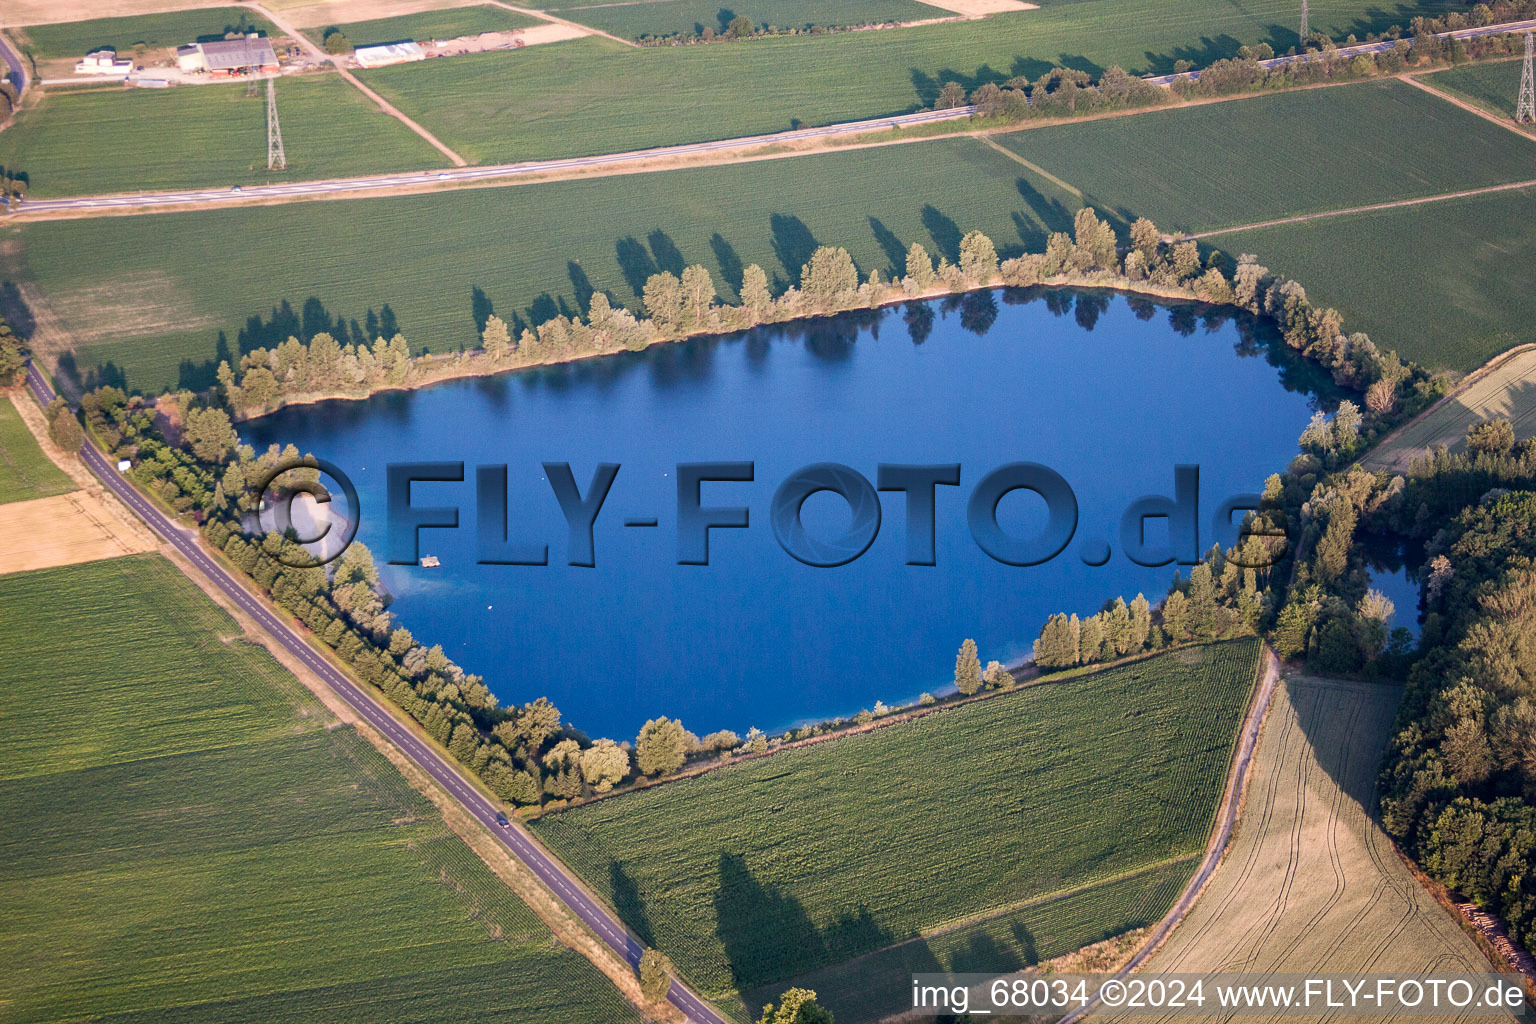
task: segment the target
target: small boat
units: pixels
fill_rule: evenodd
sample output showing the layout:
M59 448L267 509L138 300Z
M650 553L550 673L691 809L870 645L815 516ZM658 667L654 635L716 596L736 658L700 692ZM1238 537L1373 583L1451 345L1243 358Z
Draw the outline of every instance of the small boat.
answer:
M435 556L429 555L421 557L419 563L422 568L435 568L440 567L440 560Z

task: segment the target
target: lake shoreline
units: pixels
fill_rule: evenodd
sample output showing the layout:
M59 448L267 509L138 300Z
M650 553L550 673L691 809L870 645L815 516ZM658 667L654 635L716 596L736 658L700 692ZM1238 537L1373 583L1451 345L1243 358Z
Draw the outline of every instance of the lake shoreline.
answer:
M412 357L413 370L426 367L425 376L399 384L382 384L364 391L331 391L299 394L272 405L242 411L231 419L237 423L253 421L285 409L334 402L362 402L381 394L416 391L444 383L536 369L559 367L622 354L646 351L654 347L710 337L727 337L760 328L796 324L853 313L1004 288L1037 289L1044 291L1093 290L1140 295L1170 302L1215 307L1226 305L1200 298L1193 289L1155 284L1149 281L1131 281L1117 274L1063 274L1029 285L1008 285L998 273L985 283L959 289L938 285L910 295L897 285L884 286L891 292L872 305L796 316L727 331L701 329L673 336L659 337L638 350L621 347L512 364L499 363L486 357L484 348L439 355L428 353Z

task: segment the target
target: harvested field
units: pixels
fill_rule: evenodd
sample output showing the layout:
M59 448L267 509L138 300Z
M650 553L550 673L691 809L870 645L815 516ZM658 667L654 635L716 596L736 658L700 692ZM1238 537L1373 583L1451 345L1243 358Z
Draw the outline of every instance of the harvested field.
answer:
M540 818L532 828L646 939L665 951L706 993L726 997L850 960L940 928L1032 905L1037 927L1053 902L1083 888L1092 890L1067 919L1047 923L1090 940L1141 922L1170 896L1155 868L1181 862L1185 881L1207 840L1258 665L1260 643L1246 640L1181 651L1022 690L855 736L779 753ZM974 970L1005 969L1028 957L1029 916L1011 946L973 959ZM978 950L997 946L976 932Z
M1360 461L1367 470L1406 471L1414 459L1427 455L1435 446L1444 445L1453 452L1464 450L1467 430L1483 420L1498 417L1510 419L1520 440L1536 435L1536 350L1527 350L1510 357L1464 386L1439 405L1408 424L1381 446Z
M479 5L403 15L359 22L342 22L328 21L304 29L304 33L317 43L321 42L330 26L339 29L354 47L407 40L421 41L445 40L491 32L503 32L548 23L536 18L498 7Z
M0 574L23 572L44 568L96 561L151 550L153 546L141 536L123 528L116 516L105 507L99 497L84 491L75 491L62 495L0 504Z
M10 397L0 394L0 504L52 497L74 489L74 485L45 454L21 418Z
M1490 968L1474 943L1410 874L1373 818L1377 771L1401 695L1400 687L1293 676L1284 681L1274 697L1256 757L1244 808L1232 846L1196 904L1144 970L1150 972L1279 972L1305 974L1439 975L1487 972ZM1123 1022L1191 1019L1124 1016Z

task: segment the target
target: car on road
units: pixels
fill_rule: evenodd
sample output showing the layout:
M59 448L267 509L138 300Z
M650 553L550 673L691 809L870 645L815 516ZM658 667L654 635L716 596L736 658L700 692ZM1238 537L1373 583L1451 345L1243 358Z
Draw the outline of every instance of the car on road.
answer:
M497 824L505 828L510 826L509 818L503 813L498 813L496 817Z
M238 193L243 191L243 187L239 185L235 185L231 187L230 191L234 193Z

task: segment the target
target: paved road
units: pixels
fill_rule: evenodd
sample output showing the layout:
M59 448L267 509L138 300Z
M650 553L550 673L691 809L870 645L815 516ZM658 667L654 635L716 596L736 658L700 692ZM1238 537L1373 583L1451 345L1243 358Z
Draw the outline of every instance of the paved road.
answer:
M19 93L26 91L27 82L26 61L4 35L0 33L0 58L10 69L10 78L16 83Z
M1507 32L1523 32L1536 30L1536 19L1438 33L1439 38L1468 39ZM1384 52L1393 48L1396 43L1392 39L1377 42L1352 45L1338 48L1333 55L1337 57L1351 57L1358 54ZM1323 55L1317 51L1304 54L1277 57L1258 62L1265 68L1275 68L1289 63L1322 59ZM1145 80L1152 84L1167 85L1180 78L1196 80L1200 77L1200 71L1193 71L1180 75L1176 74L1154 77Z
M437 171L367 176L344 179L247 186L237 191L226 187L162 192L25 201L20 212L87 211L178 205L205 205L227 204L257 197L323 196L439 182L459 182L493 180L575 169L610 167L652 160L860 133L893 126L910 126L969 117L975 108L968 106L774 133L597 156L455 168Z
M1262 671L1243 729L1237 754L1229 778L1226 803L1219 828L1197 873L1184 890L1176 904L1162 920L1134 957L1112 977L1122 980L1149 959L1187 912L1218 865L1231 836L1242 800L1245 779L1255 750L1262 722L1278 680L1278 662L1266 646L1262 653ZM1098 997L1094 996L1086 1005L1066 1015L1057 1024L1074 1024L1098 1005Z
M203 551L194 532L179 527L142 496L89 441L78 452L86 465L118 498L163 537L262 628L320 678L363 719L392 742L449 793L600 937L631 965L637 965L644 946L627 933L618 919L584 892L575 881L553 858L534 842L517 822L502 828L496 821L500 808L467 783L450 763L382 708L363 688L345 676ZM668 1000L696 1024L726 1024L730 1023L675 979ZM35 366L29 365L27 383L36 400L45 407L55 395Z

